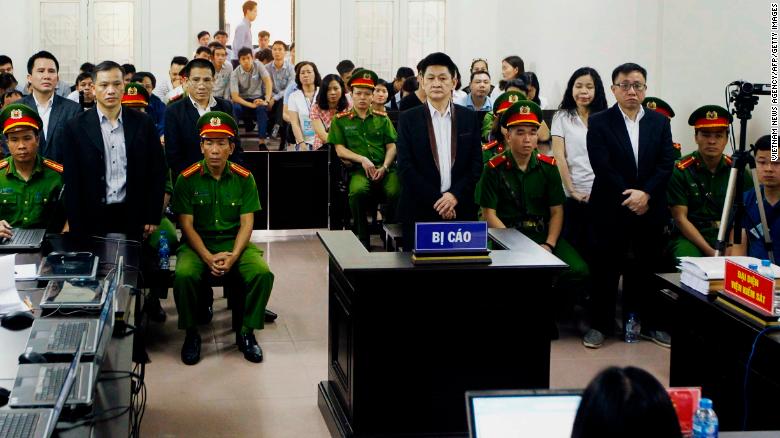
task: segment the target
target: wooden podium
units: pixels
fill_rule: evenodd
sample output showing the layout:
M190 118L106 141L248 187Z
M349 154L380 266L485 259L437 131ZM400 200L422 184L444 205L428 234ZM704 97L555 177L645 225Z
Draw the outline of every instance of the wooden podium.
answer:
M550 335L554 324L552 307L559 301L549 294L552 276L568 266L516 230L490 230L490 238L495 244L490 265L445 265L413 266L408 252L368 253L351 231L325 231L317 233L329 254L329 339L328 380L319 384L318 404L332 435L338 437L463 435L467 434L465 390L549 388Z

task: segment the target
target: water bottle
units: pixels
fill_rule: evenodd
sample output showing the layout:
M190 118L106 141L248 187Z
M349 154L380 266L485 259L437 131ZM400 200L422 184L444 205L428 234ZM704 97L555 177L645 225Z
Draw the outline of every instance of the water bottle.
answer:
M775 279L771 261L767 259L761 260L761 266L759 269L759 273L764 276L774 280ZM773 287L774 295L773 312L775 316L780 316L780 291Z
M170 251L166 231L162 230L160 234L158 245L159 269L164 270L169 270L169 259Z
M715 412L712 408L712 400L703 397L700 401L699 407L694 415L693 426L693 438L718 438L718 418Z
M641 330L641 326L639 321L637 318L635 313L629 313L628 318L625 324L625 342L630 343L634 343L639 342L639 338Z

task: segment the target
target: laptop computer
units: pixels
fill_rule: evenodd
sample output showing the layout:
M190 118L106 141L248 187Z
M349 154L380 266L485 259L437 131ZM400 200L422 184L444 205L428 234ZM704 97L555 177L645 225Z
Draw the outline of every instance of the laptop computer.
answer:
M83 355L90 360L102 356L102 352L105 348L103 344L108 343L112 335L114 325L115 293L121 282L123 271L121 266L114 272L113 277L105 279L107 292L105 296L103 307L99 317L47 317L37 318L33 323L25 350L43 354L49 362L59 362L68 361L71 355L75 352L82 334L86 334L84 340Z
M13 231L13 236L9 239L0 239L0 251L37 249L41 248L46 233L46 229L27 229L15 228Z
M16 377L9 399L8 405L12 408L41 407L50 407L55 404L60 389L69 371L68 363L44 363L40 364L19 364ZM98 370L94 362L79 363L75 380L66 403L73 411L79 407L90 407L93 403L94 385L97 378Z
M99 312L102 308L105 298L105 291L107 282L95 279L72 278L65 280L50 280L45 290L40 305L41 309L48 310L63 310L68 311L77 310Z
M527 437L570 438L574 421L581 399L581 390L502 390L500 391L467 391L466 396L467 412L470 438L523 438Z
M38 280L60 280L76 278L85 279L89 278L94 279L96 276L99 260L100 258L90 252L66 252L54 251L42 258L38 272Z
M59 390L53 409L16 409L0 410L0 436L5 437L34 438L47 438L52 436L69 394L73 387L81 357L81 345L79 345L68 368L67 374L62 385Z

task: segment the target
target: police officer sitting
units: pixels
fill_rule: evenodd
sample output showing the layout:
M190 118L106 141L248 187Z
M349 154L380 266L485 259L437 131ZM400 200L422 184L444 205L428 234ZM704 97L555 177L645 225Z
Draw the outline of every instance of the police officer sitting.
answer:
M671 121L675 116L675 112L669 104L660 98L648 96L643 100L642 104L646 109L654 111L667 117ZM681 156L681 144L673 141L673 147L678 160Z
M369 249L369 239L368 224L366 219L372 190L381 191L387 201L388 209L385 213L387 223L392 221L396 204L400 190L399 180L394 166L397 134L390 120L384 112L374 111L370 108L377 76L373 71L362 69L353 72L348 84L352 91L353 109L337 114L331 125L327 141L335 145L337 155L344 161L360 164L351 166L349 181L349 204L355 231L362 243Z
M503 228L514 227L569 265L570 269L558 279L558 285L576 295L585 293L588 288L589 276L588 266L573 247L560 236L563 224L563 206L565 199L560 176L554 158L540 153L536 149L538 137L537 132L543 120L542 110L535 102L522 100L513 104L501 115L500 124L507 130L506 139L507 150L489 160L484 169L476 189L476 200L482 210L483 217L491 228ZM583 327L585 347L598 348L604 342L603 334ZM574 296L579 300L583 296Z
M198 310L203 307L201 280L204 274L227 278L234 284L239 282L245 286L244 313L240 331L236 335L236 343L246 359L255 363L263 361L263 353L254 336L253 330L263 328L265 308L271 292L274 277L262 257L262 251L249 242L253 226L254 212L261 208L254 178L248 170L227 160L235 146L233 142L238 132L237 124L231 116L223 112L213 111L204 114L197 122L204 159L185 169L178 177L173 196L173 209L178 214L183 236L177 255L177 263L174 280L174 296L179 316L178 327L187 331L180 357L185 364L192 365L199 361L201 340L196 327Z
M692 113L687 123L695 128L694 139L698 146L698 150L683 157L677 161L667 189L667 197L676 229L670 243L670 250L675 258L687 256L697 257L704 256L714 256L716 243L730 172L731 158L723 154L728 138L732 116L726 109L715 105L707 105L699 108ZM753 186L749 173L744 173L744 190Z
M43 125L41 118L33 109L23 104L15 103L4 107L0 114L0 124L3 133L7 138L10 156L0 161L0 238L7 239L12 237L14 228L45 228L51 231L61 232L63 228L64 212L61 196L63 188L62 165L38 155L40 132Z

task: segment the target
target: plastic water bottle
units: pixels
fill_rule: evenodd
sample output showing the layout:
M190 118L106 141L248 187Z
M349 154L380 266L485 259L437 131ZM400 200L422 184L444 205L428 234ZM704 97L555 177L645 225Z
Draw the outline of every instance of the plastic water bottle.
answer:
M634 343L639 342L639 338L641 330L641 325L639 321L636 317L636 313L629 313L628 318L625 324L625 342L630 343Z
M166 232L165 230L160 231L160 236L158 246L159 269L163 270L169 270L169 262L170 250Z
M699 406L694 416L693 425L693 438L717 438L719 429L718 422L718 418L715 412L712 408L712 400L703 397L700 401Z

